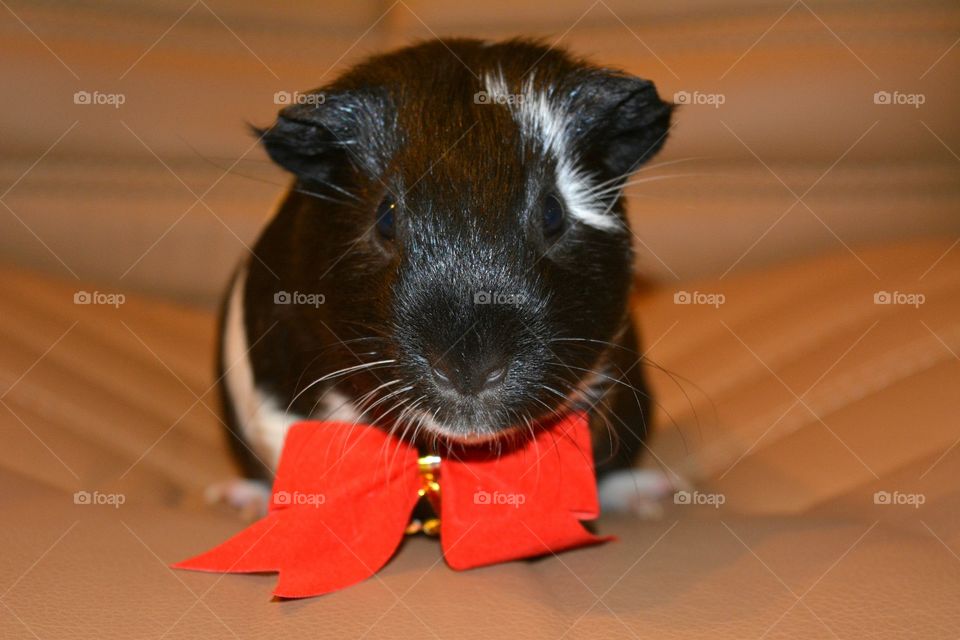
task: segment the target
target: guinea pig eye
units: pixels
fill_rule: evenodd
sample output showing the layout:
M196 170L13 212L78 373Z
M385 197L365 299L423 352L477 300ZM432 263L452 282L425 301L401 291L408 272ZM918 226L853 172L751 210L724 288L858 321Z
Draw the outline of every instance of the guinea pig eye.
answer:
M394 238L395 230L396 202L388 195L379 205L376 214L377 218L376 225L378 233L384 238L389 239Z
M566 213L563 204L556 195L551 194L546 197L543 205L542 216L543 230L545 235L550 236L557 234L563 229L566 217Z

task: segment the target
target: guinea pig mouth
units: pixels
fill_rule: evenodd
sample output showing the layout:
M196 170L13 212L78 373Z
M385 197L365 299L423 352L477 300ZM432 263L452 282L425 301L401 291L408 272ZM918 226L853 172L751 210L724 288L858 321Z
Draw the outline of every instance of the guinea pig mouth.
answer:
M562 396L522 397L452 398L444 394L432 395L429 403L408 414L403 422L413 426L413 440L420 440L418 436L458 445L490 445L532 434L544 424L549 423L578 407L589 406L593 400L588 391L591 384L587 378L574 383L568 393ZM400 429L405 433L411 429Z
M501 428L493 428L489 426L455 426L442 423L436 420L433 415L425 412L422 417L422 428L424 432L436 435L444 441L449 443L469 446L490 444L515 434L521 429L517 424Z
M517 430L514 426L505 430L485 432L476 431L464 432L457 432L442 428L435 429L434 432L446 441L455 444L471 446L490 444L506 437Z

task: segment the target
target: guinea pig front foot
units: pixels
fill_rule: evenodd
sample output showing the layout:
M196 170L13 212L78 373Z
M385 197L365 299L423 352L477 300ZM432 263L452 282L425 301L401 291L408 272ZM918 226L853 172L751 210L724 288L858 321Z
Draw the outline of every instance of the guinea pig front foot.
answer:
M660 469L623 469L609 473L598 481L598 495L602 511L609 513L621 513L630 514L645 520L659 520L663 514L662 501L676 490L675 483Z
M243 478L233 478L222 482L211 484L206 488L205 497L208 503L213 504L223 503L234 509L246 520L253 521L266 515L271 495L271 487L266 481Z

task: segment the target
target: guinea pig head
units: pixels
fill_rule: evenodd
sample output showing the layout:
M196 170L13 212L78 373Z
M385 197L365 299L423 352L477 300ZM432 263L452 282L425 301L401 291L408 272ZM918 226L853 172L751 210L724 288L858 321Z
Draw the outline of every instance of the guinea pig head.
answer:
M560 51L520 40L493 45L467 40L428 43L375 58L285 108L263 137L269 156L296 176L291 198L297 231L295 252L310 269L289 276L327 293L322 323L345 346L353 344L382 366L342 381L360 407L387 423L388 413L399 429L466 441L491 439L566 410L589 384L601 353L626 323L633 257L621 189L631 173L660 149L667 135L672 107L659 98L652 82L581 62ZM350 367L350 354L345 352L329 368Z

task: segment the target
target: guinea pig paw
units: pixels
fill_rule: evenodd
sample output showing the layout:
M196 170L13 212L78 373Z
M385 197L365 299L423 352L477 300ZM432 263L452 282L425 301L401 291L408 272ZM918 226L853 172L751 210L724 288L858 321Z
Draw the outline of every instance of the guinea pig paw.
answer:
M270 485L266 481L241 478L232 478L232 479L210 485L206 488L205 497L208 503L213 504L224 503L237 511L244 519L253 521L266 515L271 493Z
M598 482L598 496L602 511L607 512L631 514L645 520L659 520L663 514L662 500L675 492L676 484L662 471L655 469L626 469L609 473Z

